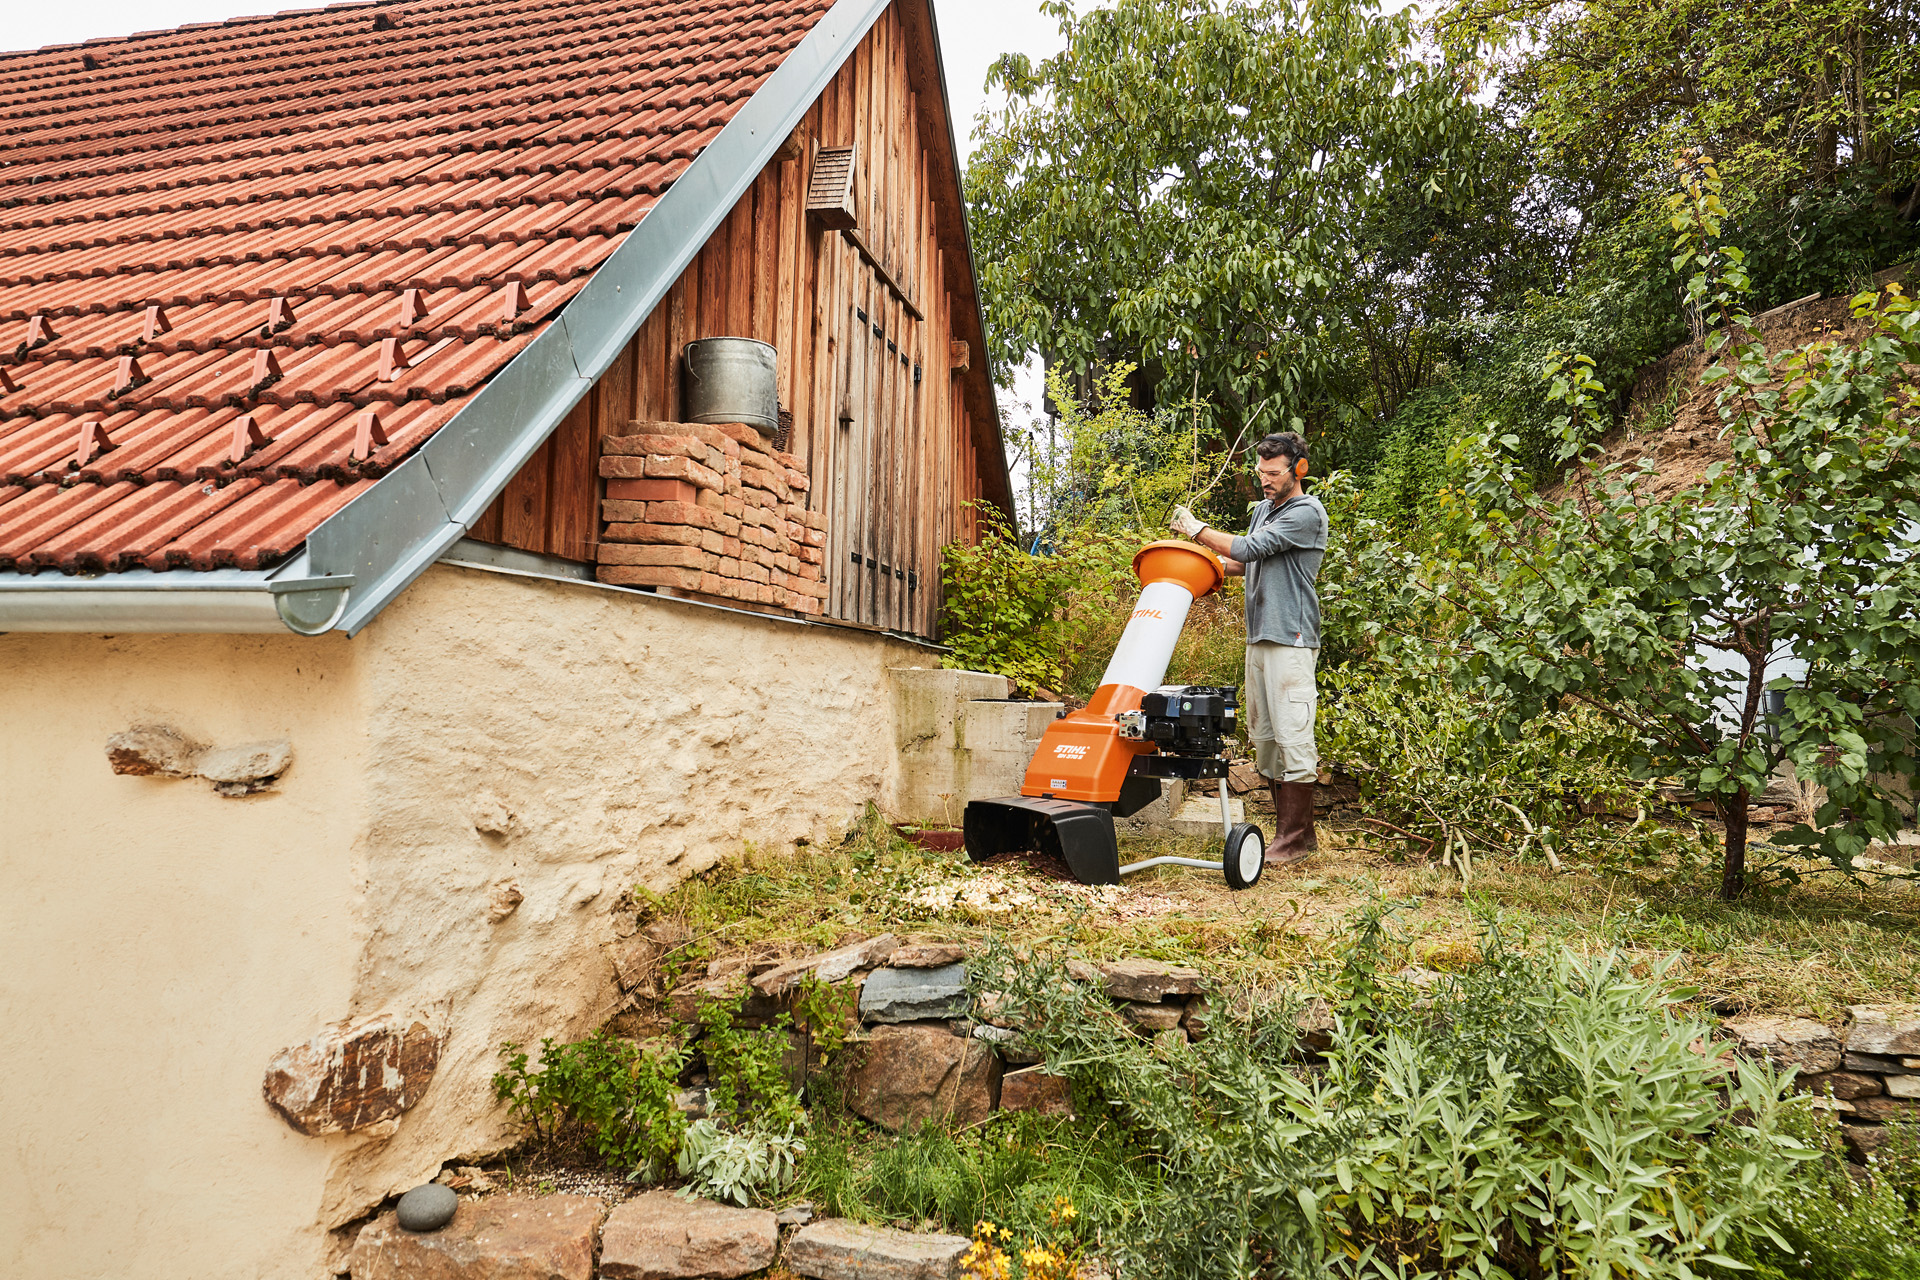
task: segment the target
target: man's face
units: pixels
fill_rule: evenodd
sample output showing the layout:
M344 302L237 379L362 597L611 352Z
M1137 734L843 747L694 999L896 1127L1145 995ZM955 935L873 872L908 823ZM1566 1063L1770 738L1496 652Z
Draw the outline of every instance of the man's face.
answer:
M1283 455L1272 459L1263 458L1258 461L1256 469L1263 493L1268 500L1280 500L1290 496L1296 482L1293 473L1294 461Z

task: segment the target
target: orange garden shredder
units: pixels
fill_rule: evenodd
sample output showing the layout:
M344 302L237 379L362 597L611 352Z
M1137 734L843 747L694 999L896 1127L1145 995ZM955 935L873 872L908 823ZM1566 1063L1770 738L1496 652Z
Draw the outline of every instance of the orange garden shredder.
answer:
M1170 540L1148 543L1133 560L1143 590L1097 690L1085 708L1058 719L1045 731L1018 795L971 801L964 812L964 838L969 857L977 862L1008 851L1036 850L1060 856L1082 884L1117 884L1121 875L1159 865L1180 865L1220 871L1233 889L1251 888L1263 871L1265 838L1256 825L1232 822L1228 803L1226 746L1236 726L1236 688L1161 685L1192 602L1219 588L1226 575L1218 557L1196 544ZM1161 796L1161 779L1219 779L1223 847L1220 862L1158 856L1124 866L1119 863L1114 818L1131 816Z

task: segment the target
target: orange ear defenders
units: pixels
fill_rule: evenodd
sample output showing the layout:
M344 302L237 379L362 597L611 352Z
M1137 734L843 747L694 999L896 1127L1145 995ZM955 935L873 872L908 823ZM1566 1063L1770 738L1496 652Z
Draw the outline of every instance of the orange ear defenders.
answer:
M1307 477L1309 473L1309 465L1306 457L1297 458L1294 464L1293 473L1297 479L1303 479Z

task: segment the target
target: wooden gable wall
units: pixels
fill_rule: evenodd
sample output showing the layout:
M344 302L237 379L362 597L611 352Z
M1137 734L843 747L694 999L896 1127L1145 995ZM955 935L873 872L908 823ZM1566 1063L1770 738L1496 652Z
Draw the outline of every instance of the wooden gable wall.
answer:
M678 419L682 348L691 339L732 334L768 341L779 351L779 402L792 421L786 451L799 459L809 478L808 508L826 516L827 617L931 637L938 627L940 548L979 537L976 500L1007 506L1005 476L978 326L946 126L932 77L931 35L922 0L901 0L883 15L797 129L612 366L470 532L474 538L583 561L594 561L600 533L598 459L601 436L623 434L627 422ZM855 229L829 230L805 212L809 180L821 150L856 149Z

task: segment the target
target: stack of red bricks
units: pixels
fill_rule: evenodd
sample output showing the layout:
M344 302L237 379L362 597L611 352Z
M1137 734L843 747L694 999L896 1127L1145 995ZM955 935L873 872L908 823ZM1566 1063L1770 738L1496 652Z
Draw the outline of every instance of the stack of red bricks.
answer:
M603 438L600 474L607 480L597 577L602 581L819 615L824 607L825 517L805 507L809 480L796 458L777 450L750 425L632 422L627 434Z

